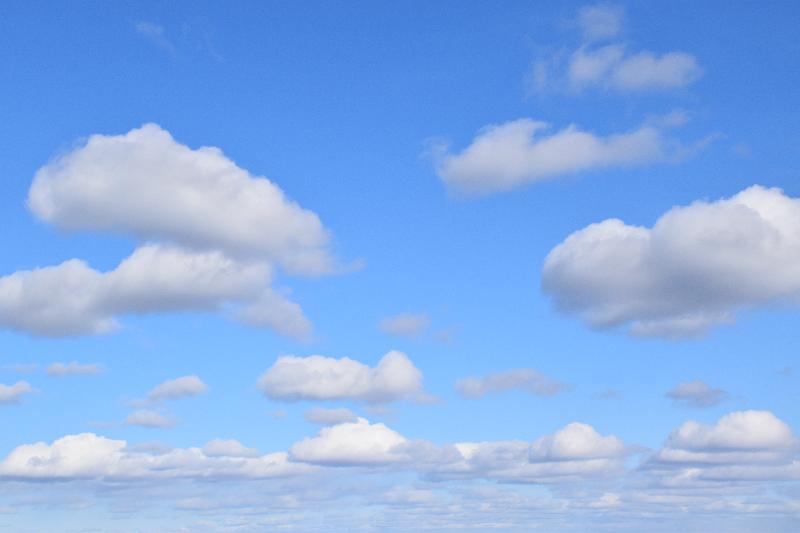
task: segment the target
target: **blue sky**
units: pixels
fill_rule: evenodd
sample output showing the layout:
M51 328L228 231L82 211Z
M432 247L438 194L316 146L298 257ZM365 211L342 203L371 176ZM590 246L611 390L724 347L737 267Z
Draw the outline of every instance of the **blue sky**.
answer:
M8 3L0 7L0 140L4 148L0 205L0 408L7 430L0 433L0 531L433 531L676 531L796 531L800 526L797 305L800 300L800 106L800 46L794 36L800 12L792 3L439 2L133 3Z

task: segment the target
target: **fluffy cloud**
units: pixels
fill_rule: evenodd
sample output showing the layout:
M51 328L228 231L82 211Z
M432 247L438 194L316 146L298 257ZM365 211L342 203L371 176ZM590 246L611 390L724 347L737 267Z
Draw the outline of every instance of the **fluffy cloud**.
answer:
M401 314L396 316L383 319L379 325L379 329L384 332L394 335L410 337L414 337L430 326L430 318L424 314Z
M7 404L19 403L23 394L29 393L33 390L29 383L25 381L19 381L11 385L0 384L0 405Z
M257 457L261 455L257 449L253 448L248 448L238 441L233 439L214 439L206 444L202 449L204 455L208 457Z
M65 364L58 362L52 364L48 366L46 371L47 375L55 377L60 377L76 375L96 375L102 373L104 370L102 366L97 364L83 364L73 361Z
M157 401L177 399L185 397L196 396L207 392L208 387L197 375L188 375L167 381L153 388L147 395L147 399L151 401Z
M336 400L349 399L371 403L385 403L411 397L421 392L422 375L405 354L395 351L387 353L374 369L357 361L347 358L338 359L316 355L306 357L286 356L280 357L259 379L258 386L265 395L274 399L291 401L300 400Z
M549 396L558 394L566 389L566 385L555 381L533 369L515 369L507 371L488 375L484 377L471 377L460 380L456 383L456 388L459 393L469 398L478 398L490 393L503 392L516 389L525 391L538 396Z
M174 141L168 132L151 123L121 136L92 135L86 143L39 169L29 191L28 204L32 212L45 221L68 230L103 231L137 237L141 244L113 270L103 272L93 269L84 261L75 258L54 266L21 271L0 278L0 327L39 335L56 336L106 333L118 327L118 316L179 311L225 311L248 325L271 328L282 334L307 339L312 326L298 305L270 286L276 265L291 273L321 274L333 271L335 262L329 251L328 234L315 214L288 200L277 186L265 178L253 176L225 157L219 149L208 147L193 150Z
M357 421L359 417L351 410L344 408L329 409L323 408L312 408L304 413L305 420L309 422L324 425L333 425Z
M150 410L137 410L127 416L124 422L127 425L139 426L149 428L158 428L160 429L173 427L175 425L175 421L156 411Z
M122 135L91 135L84 145L59 157L37 171L29 193L28 206L41 219L66 229L101 231L135 235L142 240L166 241L190 249L219 250L232 257L263 258L296 272L319 273L330 270L332 263L327 249L329 236L317 216L287 199L279 187L265 178L254 176L238 166L215 147L190 148L175 141L169 133L155 124L148 124Z
M113 440L90 433L64 436L50 444L43 442L18 446L0 463L0 476L22 479L81 479L178 478L215 479L227 477L262 478L286 476L307 473L314 469L308 465L290 463L285 453L275 453L251 457L233 456L216 453L212 448L210 455L198 448L173 449L162 453L143 452L130 447L122 440Z
M291 447L289 453L291 460L321 465L340 466L375 465L399 462L408 458L401 447L408 442L403 436L381 423L371 424L365 419L359 418L354 422L348 422L321 429L318 436L301 441Z
M616 458L625 454L625 448L622 442L615 436L602 437L592 426L582 423L571 423L552 435L540 438L531 445L529 456L532 462L582 460Z
M570 53L539 58L535 64L532 79L534 88L541 92L555 88L566 89L574 94L591 87L626 93L676 89L688 86L702 77L703 71L694 56L685 52L673 51L660 54L649 51L629 51L627 46L620 42L600 43L619 36L623 26L624 10L619 6L605 5L587 6L578 12L577 24L583 35L583 43Z
M728 394L723 390L713 388L704 382L698 380L690 382L683 382L679 384L673 389L667 392L666 396L672 399L676 404L698 408L708 407L716 405L727 398Z
M526 118L485 127L466 149L458 153L451 153L444 149L437 156L437 173L449 188L461 194L484 194L508 190L527 184L562 175L610 167L623 167L648 163L669 157L670 148L661 128L651 125L645 125L633 131L603 137L582 130L575 125L547 134L550 127L547 123Z
M635 335L675 337L697 335L717 324L731 321L738 309L779 301L798 303L800 289L800 200L786 196L781 190L753 186L730 198L712 202L703 201L670 210L650 228L627 225L618 219L610 219L587 227L574 233L547 255L542 272L542 287L560 310L578 315L595 328L623 327Z

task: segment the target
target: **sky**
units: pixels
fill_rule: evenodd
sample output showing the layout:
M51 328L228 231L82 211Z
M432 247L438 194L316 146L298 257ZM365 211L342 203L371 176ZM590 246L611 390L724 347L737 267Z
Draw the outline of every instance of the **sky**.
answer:
M569 531L791 532L800 530L800 362L798 358L800 287L800 44L795 37L800 11L794 2L438 2L4 2L0 7L0 188L0 418L0 531L138 532Z

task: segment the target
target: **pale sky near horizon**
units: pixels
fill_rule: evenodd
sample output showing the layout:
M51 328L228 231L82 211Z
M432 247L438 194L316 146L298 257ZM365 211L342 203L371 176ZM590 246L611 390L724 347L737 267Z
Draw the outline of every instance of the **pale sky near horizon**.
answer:
M3 147L0 205L0 409L0 531L285 531L310 532L391 531L578 531L792 532L800 530L800 200L799 9L795 2L160 2L6 2L0 6L0 141Z

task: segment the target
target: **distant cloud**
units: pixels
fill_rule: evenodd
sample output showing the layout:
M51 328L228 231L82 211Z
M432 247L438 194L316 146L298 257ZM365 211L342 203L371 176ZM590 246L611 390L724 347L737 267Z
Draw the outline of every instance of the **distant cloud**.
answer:
M322 408L312 408L304 413L304 419L309 422L324 425L333 425L350 422L354 422L358 420L358 416L354 412L349 409L343 408L330 409Z
M206 444L202 449L204 454L208 457L257 457L261 454L256 448L249 448L245 446L238 441L233 439L214 439Z
M36 363L17 363L13 364L9 364L2 367L5 370L9 370L13 372L24 374L29 374L35 372L38 368L39 365Z
M537 396L552 396L562 392L569 387L565 384L557 382L533 369L516 369L488 375L484 377L470 377L458 381L456 385L457 391L464 396L470 398L479 398L487 394L518 390L524 391Z
M605 44L598 43L618 37L622 30L624 18L624 8L609 4L600 4L582 8L578 13L576 23L581 30L583 41L578 48L567 54L561 52L549 57L541 57L536 61L531 78L535 91L564 90L576 94L588 88L594 88L625 93L671 90L688 86L702 77L703 71L694 56L685 52L673 51L660 54L649 51L629 51L627 45L620 42Z
M95 375L100 374L105 370L100 364L83 364L73 361L65 364L58 362L51 364L46 371L47 375L55 377L60 377L76 375Z
M666 137L662 125L648 123L628 132L601 136L582 130L577 125L570 125L553 133L548 123L525 118L483 128L468 146L459 153L453 153L444 145L434 152L434 160L438 175L450 189L460 194L475 195L506 191L528 184L560 176L608 168L637 166L674 157L677 144Z
M386 333L399 336L414 337L418 335L430 326L430 320L428 316L424 314L416 314L406 313L383 319L379 325L379 329Z
M164 382L151 390L147 395L147 399L154 402L166 400L171 400L200 395L208 392L208 387L200 378L195 375L188 375Z
M406 455L396 448L408 442L403 436L381 423L370 424L366 419L359 418L355 421L343 423L332 427L323 428L318 436L306 439L292 446L288 454L292 460L314 464L336 466L363 465L373 465L398 462L404 460Z
M422 392L422 374L404 353L393 351L386 354L374 368L349 358L338 359L316 355L306 357L286 356L280 357L261 377L258 382L259 389L269 398L286 401L307 400L342 400L347 399L379 404L405 399L412 399Z
M136 32L173 56L176 54L176 48L172 42L166 37L165 29L160 25L146 21L140 21L135 24L135 28Z
M7 404L15 404L20 403L22 395L32 392L34 390L27 381L18 381L12 385L0 384L0 405Z
M711 202L701 201L669 210L650 228L628 225L617 219L605 220L575 232L547 255L542 271L542 290L551 297L557 309L580 317L592 326L602 328L621 327L636 336L687 337L700 335L716 325L733 321L737 310L781 302L795 305L800 299L800 199L788 197L781 190L753 186L731 197Z
M126 417L125 424L150 428L168 428L173 427L176 423L175 421L166 417L157 411L147 410L137 410Z
M713 388L704 382L697 380L698 381L684 382L680 383L674 388L666 393L666 396L671 399L677 404L689 407L699 408L710 407L718 404L728 397L728 393L721 389L717 389Z

